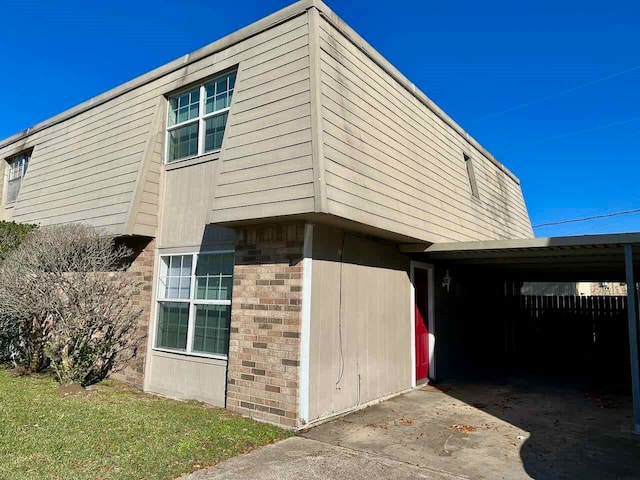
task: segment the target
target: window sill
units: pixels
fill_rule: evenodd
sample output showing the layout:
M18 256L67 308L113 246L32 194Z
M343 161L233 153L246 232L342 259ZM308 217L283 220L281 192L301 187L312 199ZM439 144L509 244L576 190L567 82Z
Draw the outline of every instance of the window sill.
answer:
M154 347L152 350L158 352L160 352L187 357L204 358L204 359L219 360L228 361L228 356L224 355L216 355L212 354L198 353L194 352L188 353L184 351L172 350L171 349Z
M197 165L203 163L214 161L220 158L220 150L215 152L209 153L199 156L181 160L176 161L169 163L165 163L165 170L169 171L181 168Z

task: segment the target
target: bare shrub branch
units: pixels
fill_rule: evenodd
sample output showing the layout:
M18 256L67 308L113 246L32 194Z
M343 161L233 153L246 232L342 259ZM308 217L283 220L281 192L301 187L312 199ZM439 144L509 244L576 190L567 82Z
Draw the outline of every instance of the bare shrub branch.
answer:
M50 363L62 383L76 382L86 385L99 381L134 356L142 340L135 332L142 310L133 306L133 297L142 285L133 274L126 272L121 263L132 253L126 247L115 248L113 239L103 235L90 227L81 225L63 225L40 228L27 238L23 244L4 261L0 268L0 330L6 330L14 338L15 362L33 371L42 370Z

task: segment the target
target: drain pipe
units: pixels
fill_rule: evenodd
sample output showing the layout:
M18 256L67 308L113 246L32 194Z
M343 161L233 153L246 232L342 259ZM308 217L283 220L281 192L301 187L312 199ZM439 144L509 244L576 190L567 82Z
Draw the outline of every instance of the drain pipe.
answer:
M630 348L633 406L634 430L636 434L640 434L640 372L638 350L638 298L634 273L632 244L624 244L626 278L628 303L628 321Z

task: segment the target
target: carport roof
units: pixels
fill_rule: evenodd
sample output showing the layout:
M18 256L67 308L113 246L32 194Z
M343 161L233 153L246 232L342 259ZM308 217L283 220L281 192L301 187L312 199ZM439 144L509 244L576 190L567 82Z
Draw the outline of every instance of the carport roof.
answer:
M403 252L418 254L422 260L437 262L441 261L458 265L476 265L507 272L512 276L524 279L552 281L601 280L617 280L624 281L625 271L624 245L632 245L635 270L640 268L640 232L629 233L557 237L484 241L437 243L427 247L423 245L405 245L400 248Z

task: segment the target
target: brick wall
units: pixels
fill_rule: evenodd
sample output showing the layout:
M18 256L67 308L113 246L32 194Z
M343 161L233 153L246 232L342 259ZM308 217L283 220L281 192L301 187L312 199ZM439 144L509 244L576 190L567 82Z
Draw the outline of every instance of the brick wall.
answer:
M240 228L236 230L236 244L227 393L227 408L238 413L286 426L295 427L299 424L298 395L302 284L302 266L304 235L304 224L280 224L258 227Z
M142 286L133 298L134 307L142 309L136 335L142 338L136 357L129 361L125 368L112 375L113 378L124 381L140 388L143 388L146 350L147 343L146 339L149 334L149 324L151 314L153 275L155 252L155 241L147 239L134 239L126 245L133 249L136 253L135 258L126 272L137 277Z

